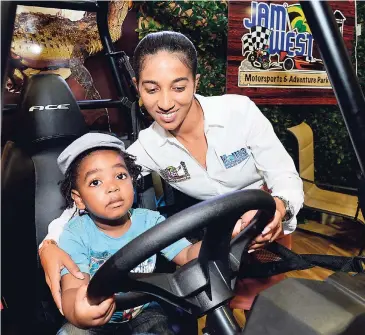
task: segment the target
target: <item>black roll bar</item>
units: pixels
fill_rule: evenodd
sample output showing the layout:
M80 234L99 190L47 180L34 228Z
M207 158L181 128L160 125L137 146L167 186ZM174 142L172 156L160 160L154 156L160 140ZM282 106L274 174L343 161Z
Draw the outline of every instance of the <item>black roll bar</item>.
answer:
M124 107L130 108L131 104L129 100L125 97L120 100L107 99L91 100L85 100L77 101L77 103L80 109L85 110L104 108L126 108ZM3 108L3 113L5 114L9 114L15 111L18 106L17 104L6 104Z
M7 73L5 67L9 58L9 53L12 37L16 11L16 5L22 5L57 8L83 11L96 12L97 25L101 42L108 61L118 98L116 100L108 99L78 101L78 105L82 109L113 108L118 108L124 111L130 111L125 114L127 118L127 122L132 124L132 129L127 133L130 138L136 131L133 127L131 112L132 103L138 99L136 90L132 82L132 78L134 75L127 56L123 51L116 52L108 28L108 8L110 1L102 1L90 0L86 1L72 0L65 0L63 1L1 1L2 17L2 38L6 36L6 41L2 43L2 89L4 89L5 81ZM18 106L14 104L8 104L3 106L3 112L8 113L13 112ZM123 76L119 75L121 71Z
M8 64L10 48L12 39L15 19L17 5L12 1L1 1L1 83L2 95L5 84L5 81L7 77L7 64ZM1 105L4 103L2 101Z
M339 30L333 13L327 1L313 0L309 1L301 1L301 5L315 40L318 45L323 60L336 97L361 170L358 185L358 200L362 213L365 213L365 112L365 99L354 70L352 66L350 58ZM364 247L359 251L359 255L363 253Z
M97 1L93 0L64 0L59 1L55 0L55 1L51 0L53 1L16 1L17 5L34 6L38 7L55 8L82 11L97 12L99 7Z
M314 39L318 45L323 60L341 111L359 163L363 177L365 173L365 99L354 70L343 40L334 17L333 12L327 1L312 0L310 1L301 1L301 5L312 32Z

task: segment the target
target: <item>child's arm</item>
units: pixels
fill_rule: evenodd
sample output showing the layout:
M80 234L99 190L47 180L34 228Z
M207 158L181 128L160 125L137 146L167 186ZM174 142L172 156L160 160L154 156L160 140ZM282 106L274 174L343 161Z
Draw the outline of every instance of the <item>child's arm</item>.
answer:
M61 287L62 305L64 314L69 321L76 326L82 328L92 327L102 325L108 322L112 315L115 309L114 298L107 299L100 304L95 306L89 304L86 296L87 288L90 278L89 272L90 260L89 249L91 242L89 238L88 229L89 225L95 223L89 222L86 218L78 217L70 221L64 230L60 237L59 245L69 256L82 272L84 279L78 279L71 275L65 267L61 273Z
M194 259L198 257L202 242L201 241L194 244L188 246L181 250L179 254L176 255L173 259L173 260L176 264L181 266Z
M181 266L194 259L198 257L202 242L201 241L194 244L188 246L183 249L172 259L176 264ZM238 220L238 221L235 226L232 234L232 238L233 238L242 230L247 226L242 224L241 220ZM256 212L257 211L251 211L247 212L252 218Z
M69 256L68 254L58 247L60 237L68 221L71 220L73 215L76 211L76 207L65 210L60 217L53 220L48 227L48 234L40 245L39 248L39 254L42 266L44 270L46 281L50 289L55 302L55 303L62 314L62 309L60 289L60 284L61 278L60 273L62 268L67 268L71 274L80 279L84 278L78 267Z
M107 299L98 305L91 306L88 301L86 296L87 288L89 281L89 274L84 273L85 280L76 279L73 275L69 274L64 275L61 280L62 292L62 305L64 314L68 321L80 328L88 328L103 325L109 321L115 310L115 302L113 297Z
M160 251L168 260L173 261L178 265L183 265L192 260L198 257L201 246L201 241L194 244L191 244L186 238L182 238L171 245ZM238 220L235 226L232 234L232 238L245 228L245 225L242 224L242 220ZM155 225L165 220L164 216L159 216L154 224Z

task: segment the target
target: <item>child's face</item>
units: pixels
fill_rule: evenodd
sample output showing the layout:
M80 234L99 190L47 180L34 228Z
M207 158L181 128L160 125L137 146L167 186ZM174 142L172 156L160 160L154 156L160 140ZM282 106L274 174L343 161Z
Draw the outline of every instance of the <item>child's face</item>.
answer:
M97 218L105 220L117 220L123 217L131 207L133 203L134 195L132 180L122 157L118 152L111 150L98 150L85 157L81 162L78 168L78 174L76 180L77 190L72 190L72 196L76 203L78 209L87 209L88 212Z

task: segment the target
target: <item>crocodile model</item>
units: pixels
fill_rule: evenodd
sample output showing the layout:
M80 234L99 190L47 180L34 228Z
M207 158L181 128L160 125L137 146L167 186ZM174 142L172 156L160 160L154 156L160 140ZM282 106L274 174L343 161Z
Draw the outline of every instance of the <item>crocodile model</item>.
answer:
M85 98L90 99L100 99L100 95L95 88L90 74L84 66L85 58L102 50L102 46L97 27L95 13L85 13L81 19L74 21L59 14L66 11L58 10L57 15L45 14L47 10L41 8L22 6L17 6L21 8L17 12L11 48L11 61L8 85L8 89L14 92L20 92L24 80L31 75L42 72L58 73L65 79L72 75L85 90ZM108 24L111 37L113 42L117 41L121 36L123 24L131 1L119 1L115 0L110 2L108 13Z

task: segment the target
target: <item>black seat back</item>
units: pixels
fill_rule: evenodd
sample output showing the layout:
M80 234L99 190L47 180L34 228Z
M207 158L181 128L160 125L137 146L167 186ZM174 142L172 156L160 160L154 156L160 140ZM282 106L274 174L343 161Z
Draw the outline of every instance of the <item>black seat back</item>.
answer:
M43 240L47 233L48 224L62 213L64 202L57 184L62 178L56 160L61 151L75 139L88 131L86 124L73 95L65 81L59 75L35 75L30 79L21 99L20 110L22 123L17 126L17 133L15 141L6 143L2 156L2 291L9 307L9 312L29 330L30 324L42 326L35 331L43 333L50 333L46 324L54 324L57 318L61 316L58 312L54 313L55 306L45 282L37 251L39 243Z

